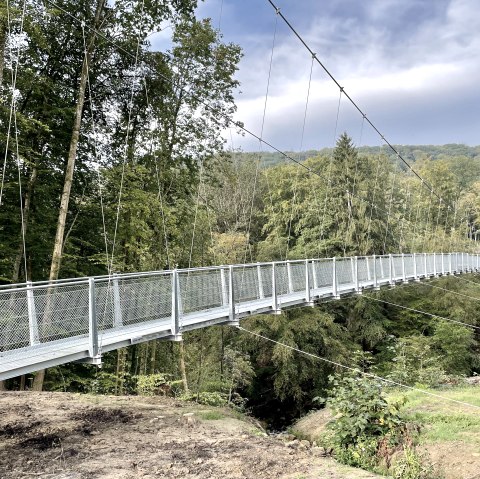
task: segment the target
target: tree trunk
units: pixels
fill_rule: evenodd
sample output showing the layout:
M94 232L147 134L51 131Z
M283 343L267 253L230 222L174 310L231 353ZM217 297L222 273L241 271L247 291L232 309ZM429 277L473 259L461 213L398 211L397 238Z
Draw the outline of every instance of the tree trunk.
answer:
M179 353L180 351L179 360L179 365L181 373L184 390L184 391L187 395L189 392L188 382L186 373L185 360L185 353L184 344L183 340L179 342Z
M6 26L4 21L0 21L0 88L2 87L3 81L3 77L5 62L5 53L7 37L7 33Z
M64 185L61 199L55 240L51 264L49 280L52 281L58 279L63 250L66 219L67 215L74 170L79 138L84 102L88 76L88 67L90 63L95 43L96 31L100 24L100 21L106 0L98 0L95 16L94 28L88 44L86 57L83 62L81 73L72 133L65 174ZM42 391L45 371L38 371L34 378L33 391Z
M20 240L16 256L14 265L14 269L12 277L12 283L19 283L21 265L24 253L23 246L23 234L26 235L28 226L29 218L31 207L31 203L33 195L33 192L37 178L38 172L38 160L36 159L32 169L25 197L23 214L24 220L24 231L20 233ZM31 276L29 279L27 272L25 270L25 280L31 280Z
M7 390L6 386L5 381L0 381L0 391L5 391Z
M57 223L57 228L50 271L50 280L54 280L58 279L62 256L66 220L74 171L75 162L76 158L85 96L88 76L88 69L93 52L96 34L95 32L99 25L101 16L104 6L106 0L99 0L97 4L94 25L94 29L88 45L86 57L83 62L78 93L72 134L68 156L63 189Z
M157 341L155 340L151 342L150 355L150 374L155 374L156 368L156 355Z

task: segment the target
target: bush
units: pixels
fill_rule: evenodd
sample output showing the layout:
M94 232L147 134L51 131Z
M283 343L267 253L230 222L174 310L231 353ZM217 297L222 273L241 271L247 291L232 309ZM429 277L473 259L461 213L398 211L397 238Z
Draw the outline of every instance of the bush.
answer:
M392 442L398 441L406 429L406 422L399 411L405 401L389 402L382 390L382 383L378 380L366 377L359 372L353 372L341 378L334 376L329 377L332 386L330 399L328 401L328 405L336 415L335 420L331 422L330 427L333 432L333 437L336 445L343 447L356 444L360 440L367 438L373 438L380 439L388 436Z
M342 377L332 375L329 379L332 385L330 397L326 403L335 415L334 419L329 423L329 433L323 438L323 446L331 450L339 461L350 466L359 467L376 472L393 474L395 479L440 479L440 475L436 472L426 457L417 454L414 447L415 432L418 432L418 427L412 423L408 423L400 411L405 401L389 401L382 389L382 381L364 375L359 371L353 371ZM400 457L392 467L392 459L400 451Z
M137 383L136 390L138 395L147 396L164 395L162 396L171 395L171 387L169 379L172 376L168 374L163 374L159 374L141 375L135 377Z

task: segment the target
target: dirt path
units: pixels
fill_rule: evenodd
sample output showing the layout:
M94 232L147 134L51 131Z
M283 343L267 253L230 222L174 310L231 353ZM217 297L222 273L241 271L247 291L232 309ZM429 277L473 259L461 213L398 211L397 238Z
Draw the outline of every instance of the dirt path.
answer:
M321 448L312 448L297 442L293 444L271 437L264 437L259 429L244 419L222 409L210 408L163 398L127 398L87 396L59 393L0 393L0 479L32 478L65 479L189 478L208 479L233 478L352 479L381 477L342 466L323 456Z

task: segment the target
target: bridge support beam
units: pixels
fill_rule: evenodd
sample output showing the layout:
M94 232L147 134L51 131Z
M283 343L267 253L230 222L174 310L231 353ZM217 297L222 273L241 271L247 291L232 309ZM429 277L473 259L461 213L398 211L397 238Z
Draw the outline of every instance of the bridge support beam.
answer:
M239 321L236 316L235 305L235 301L234 278L234 270L231 264L228 271L229 281L229 320L228 324L234 326L239 326Z
M372 256L373 262L373 284L374 290L380 290L380 287L378 286L377 269L377 260L376 255L374 255Z
M389 278L389 283L390 287L396 286L395 285L395 278L394 280L395 273L394 266L393 255L391 254L389 254L389 273L390 271Z
M32 346L40 343L39 335L37 318L34 299L34 295L31 281L27 281L27 304L29 323L29 327L30 345Z
M356 294L361 295L363 292L361 286L360 287L358 268L358 258L356 255L354 258L354 276L355 292Z
M98 327L96 309L95 287L95 283L94 278L89 278L89 357L87 361L92 364L101 365L101 355L99 351L98 342Z
M277 315L281 314L281 309L279 305L278 298L277 286L276 275L276 266L274 262L272 262L272 313Z
M178 272L175 268L172 272L172 312L171 335L169 339L176 342L182 341L182 338L180 322L180 298L179 277Z
M310 281L310 264L311 264L309 260L305 260L305 289L306 305L312 307L314 306L314 302L312 301Z
M332 261L332 292L333 296L336 300L340 298L340 296L338 292L338 285L337 270L337 266L336 257L334 257Z

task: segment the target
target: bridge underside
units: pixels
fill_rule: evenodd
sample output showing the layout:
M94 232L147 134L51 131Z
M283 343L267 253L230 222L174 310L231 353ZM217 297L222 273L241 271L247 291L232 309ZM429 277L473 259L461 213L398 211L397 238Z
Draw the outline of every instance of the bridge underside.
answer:
M252 315L274 313L293 306L312 306L318 302L353 294L361 294L363 290L395 285L442 275L472 272L479 270L479 255L455 253L439 253L322 259L214 267L123 275L8 286L0 290L0 380L74 361L101 364L101 353L155 339L180 340L183 332L218 324L236 325L242 319Z

